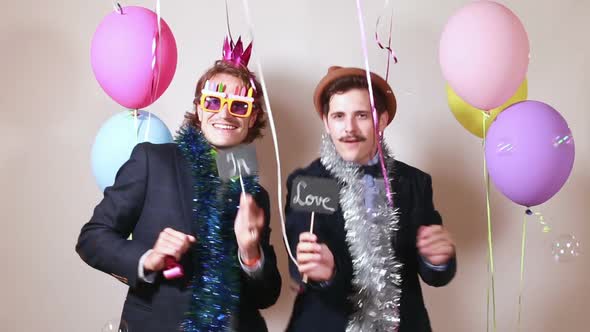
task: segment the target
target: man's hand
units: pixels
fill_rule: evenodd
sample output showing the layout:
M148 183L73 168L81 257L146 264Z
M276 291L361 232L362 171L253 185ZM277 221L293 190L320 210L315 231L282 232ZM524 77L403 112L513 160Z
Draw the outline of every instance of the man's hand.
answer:
M259 241L260 243L260 237L264 223L264 212L256 203L253 197L248 194L242 194L240 200L240 207L236 216L234 227L235 234L241 256L244 261L252 261L261 257Z
M420 255L433 265L445 265L455 254L455 245L448 231L440 225L434 225L430 226L422 226L418 229L417 238L417 247Z
M332 279L334 272L334 258L332 253L326 245L317 243L317 236L311 233L307 232L300 234L299 241L296 254L299 267L299 272L305 275L310 279L317 282L328 281Z
M165 267L165 258L168 256L172 257L179 261L184 253L189 249L192 244L196 242L195 237L177 231L170 228L165 228L160 234L152 250L145 260L144 265L144 270L149 271L162 271Z

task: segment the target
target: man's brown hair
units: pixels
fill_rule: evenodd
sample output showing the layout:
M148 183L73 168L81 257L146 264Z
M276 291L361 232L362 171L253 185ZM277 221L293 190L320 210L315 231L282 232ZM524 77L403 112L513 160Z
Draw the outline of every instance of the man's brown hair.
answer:
M193 103L195 106L195 112L187 112L185 115L185 121L193 125L198 128L201 128L201 122L196 113L196 109L200 104L201 92L204 87L206 81L218 74L227 74L235 77L241 80L245 87L254 87L254 95L253 112L256 112L257 118L252 128L249 128L247 137L243 143L249 143L262 136L262 130L266 125L266 120L261 101L263 97L261 85L252 73L245 67L232 64L219 59L218 61L201 76L196 85Z

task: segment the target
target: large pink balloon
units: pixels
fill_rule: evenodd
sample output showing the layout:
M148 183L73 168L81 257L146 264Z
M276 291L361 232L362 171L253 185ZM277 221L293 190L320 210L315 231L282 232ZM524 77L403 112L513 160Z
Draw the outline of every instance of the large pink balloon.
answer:
M489 1L476 1L465 6L452 16L444 28L440 42L439 58L443 76L457 94L468 103L482 110L490 110L503 104L515 93L525 78L529 61L529 40L523 25L515 14L507 8L497 3Z
M139 109L147 107L159 98L168 87L175 73L177 62L177 51L175 39L169 27L163 19L161 23L161 32L160 39L156 38L158 33L157 16L154 12L143 7L130 6L122 8L122 14L116 11L105 17L97 29L92 40L91 53L91 62L95 77L105 92L118 103L129 109Z

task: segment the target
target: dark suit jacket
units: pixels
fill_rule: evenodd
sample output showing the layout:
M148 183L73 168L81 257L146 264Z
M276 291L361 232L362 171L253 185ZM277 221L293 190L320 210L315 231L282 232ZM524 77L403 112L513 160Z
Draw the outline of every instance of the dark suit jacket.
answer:
M131 331L151 332L176 331L190 302L191 291L187 287L192 275L190 249L180 262L185 267L185 277L168 281L159 275L154 284L145 283L138 278L138 263L141 256L154 245L161 231L168 226L184 233L193 234L191 215L193 194L192 189L193 180L188 163L175 144L156 145L148 143L142 143L135 147L129 160L119 169L114 186L106 188L103 200L97 205L90 221L82 227L76 249L82 259L92 267L112 275L130 286L123 310L122 317L127 323ZM266 324L258 311L275 303L280 293L281 279L277 268L274 250L269 244L270 231L269 224L269 200L267 192L263 189L254 199L265 212L265 224L261 239L264 261L262 276L255 280L242 271L239 312L239 331L266 331ZM132 240L126 240L132 232Z
M445 271L439 272L428 267L417 252L416 243L417 229L422 225L442 224L441 216L433 207L431 180L430 175L396 160L394 168L390 175L394 196L394 205L399 208L400 218L400 229L397 234L394 245L397 255L404 266L402 274L402 292L400 310L401 322L399 332L414 332L431 331L430 323L424 303L418 276L426 283L432 286L443 286L450 282L456 272L456 261L453 257ZM336 272L328 286L323 286L310 282L297 297L287 331L322 332L340 332L345 331L349 316L354 308L348 297L354 292L351 282L353 274L352 259L346 241L345 221L339 206L339 211L331 215L323 215L319 214L315 216L314 232L318 237L318 241L326 244L332 252L335 260ZM289 192L287 196L286 219L289 242L294 253L300 233L309 231L310 223L310 213L295 211L290 209L292 181L298 176L307 176L327 178L332 177L318 159L304 169L298 169L289 176L287 183ZM295 265L290 261L291 276L297 280L302 280Z

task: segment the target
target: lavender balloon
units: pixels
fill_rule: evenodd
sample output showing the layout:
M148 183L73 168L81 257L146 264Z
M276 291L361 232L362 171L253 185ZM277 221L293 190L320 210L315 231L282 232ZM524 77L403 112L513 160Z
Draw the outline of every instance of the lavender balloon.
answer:
M554 108L542 102L534 101L524 101L511 106L499 115L491 126L486 138L485 155L491 180L502 193L515 203L528 207L534 206L544 203L556 194L562 187L570 175L573 165L575 153L575 147L573 137L566 121Z

